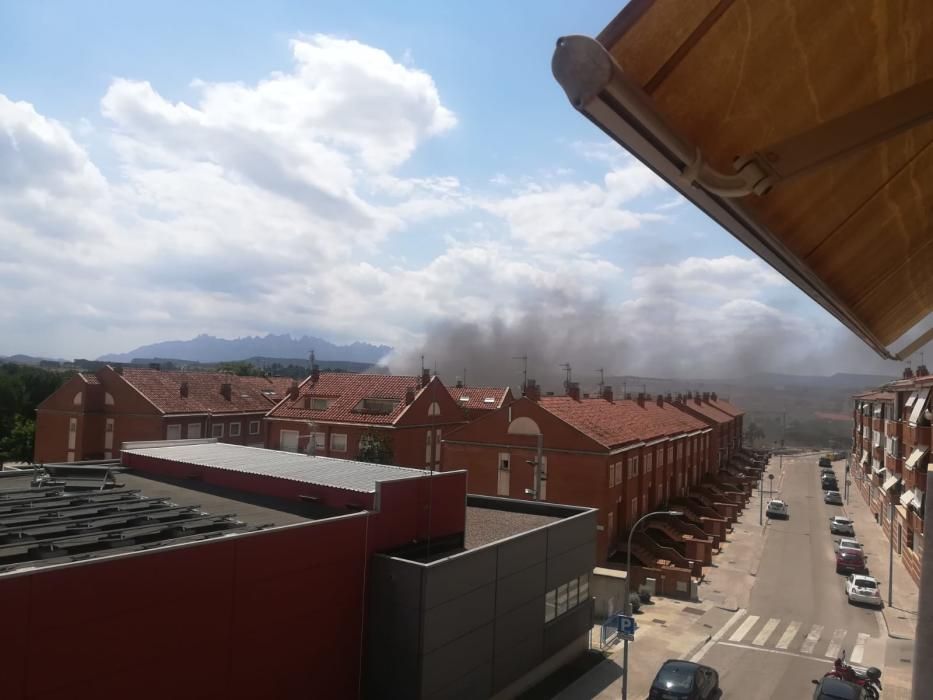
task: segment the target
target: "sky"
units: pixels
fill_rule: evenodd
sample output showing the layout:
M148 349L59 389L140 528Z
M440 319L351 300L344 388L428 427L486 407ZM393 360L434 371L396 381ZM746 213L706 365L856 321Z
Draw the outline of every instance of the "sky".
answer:
M610 373L724 377L765 370L815 374L842 371L900 373L900 365L882 362L837 322L573 110L549 71L554 42L564 33L597 34L621 8L619 2L267 2L31 3L0 1L0 355L19 353L57 357L90 357L203 333L229 338L270 333L315 334L337 342L359 340L392 345L400 367L425 354L434 365L473 366L474 376L521 353L548 372L559 360L604 367Z

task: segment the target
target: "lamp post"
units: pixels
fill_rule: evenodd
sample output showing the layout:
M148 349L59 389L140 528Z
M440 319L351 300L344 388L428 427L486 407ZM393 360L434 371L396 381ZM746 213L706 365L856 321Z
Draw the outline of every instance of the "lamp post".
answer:
M671 510L672 511L656 511L645 514L634 523L629 533L627 545L626 586L626 595L624 607L625 615L632 616L632 610L630 597L631 593L631 583L632 579L631 570L631 558L632 538L639 524L643 521L651 517L664 515L673 516L681 516L684 512ZM624 665L622 692L622 700L627 700L628 666L628 637L623 640L624 645L623 656L623 667Z

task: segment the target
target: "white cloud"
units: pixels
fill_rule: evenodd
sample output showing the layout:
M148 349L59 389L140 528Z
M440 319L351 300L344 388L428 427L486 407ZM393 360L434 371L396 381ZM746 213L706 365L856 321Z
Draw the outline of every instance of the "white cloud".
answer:
M631 282L636 293L657 296L707 297L721 299L738 298L757 295L761 291L776 287L790 287L785 279L759 259L734 256L726 256L718 258L689 257L674 264L641 267Z

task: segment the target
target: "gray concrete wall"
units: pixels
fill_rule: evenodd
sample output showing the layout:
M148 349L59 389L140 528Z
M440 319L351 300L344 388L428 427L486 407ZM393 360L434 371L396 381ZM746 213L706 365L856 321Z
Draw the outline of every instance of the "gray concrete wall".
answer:
M371 633L366 674L391 679L399 697L460 700L488 698L507 688L518 693L523 687L521 681L556 653L579 647L592 624L593 608L590 600L545 625L545 592L593 569L596 552L596 512L586 512L537 530L427 564L377 555L371 572L372 592L369 625L403 625L408 629L384 634ZM414 670L417 688L401 676ZM366 689L379 689L367 677ZM420 609L412 604L420 595Z

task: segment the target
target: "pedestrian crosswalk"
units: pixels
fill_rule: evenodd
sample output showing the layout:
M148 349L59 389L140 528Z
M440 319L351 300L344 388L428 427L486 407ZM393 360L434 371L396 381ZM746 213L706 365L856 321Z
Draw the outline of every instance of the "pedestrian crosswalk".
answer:
M725 630L720 643L733 646L756 648L799 655L812 656L816 659L835 659L845 652L847 660L856 665L865 662L866 645L872 636L867 633L850 631L844 628L835 628L816 623L806 623L800 620L785 620L754 615L745 615L734 620L729 630Z

